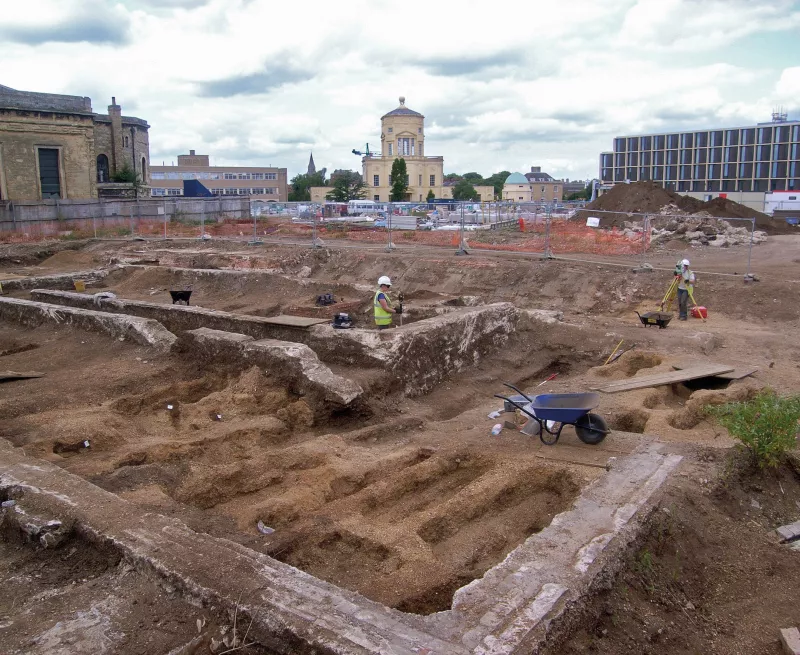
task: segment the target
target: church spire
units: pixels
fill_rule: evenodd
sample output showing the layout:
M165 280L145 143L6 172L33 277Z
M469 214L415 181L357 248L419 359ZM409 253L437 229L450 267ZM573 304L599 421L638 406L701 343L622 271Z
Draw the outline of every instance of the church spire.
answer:
M313 158L313 151L310 156L307 173L309 175L315 174L316 173L316 169L315 164Z

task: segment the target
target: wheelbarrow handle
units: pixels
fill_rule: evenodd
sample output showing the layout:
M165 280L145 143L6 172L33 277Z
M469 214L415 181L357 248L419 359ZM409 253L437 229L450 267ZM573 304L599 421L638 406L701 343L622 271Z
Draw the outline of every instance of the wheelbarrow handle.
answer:
M529 401L529 402L533 400L531 398L521 390L515 386L509 383L503 382L503 385L508 387L513 390L517 392Z
M535 414L526 410L524 405L519 404L515 401L508 397L498 394L494 394L494 397L502 399L509 402L513 405L518 409L526 414L530 417L538 421L539 421Z

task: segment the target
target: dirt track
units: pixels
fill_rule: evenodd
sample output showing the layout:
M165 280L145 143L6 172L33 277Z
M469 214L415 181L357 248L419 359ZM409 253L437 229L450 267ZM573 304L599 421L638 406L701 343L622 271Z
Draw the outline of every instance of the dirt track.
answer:
M79 251L61 251L35 265L26 249L4 249L1 277L85 270L121 258L152 263L112 273L103 285L121 297L169 303L168 289L192 283L194 305L267 316L313 308L316 295L329 291L354 307L366 324L373 279L386 272L409 297L410 315L422 318L446 303L511 301L521 308L563 310L564 325L530 324L493 356L452 377L429 394L412 400L375 388L364 413L316 417L303 399L290 395L259 370L206 369L196 365L191 356L156 358L147 349L53 326L30 330L4 323L0 328L2 368L43 370L47 377L5 385L0 403L1 436L143 507L183 518L192 528L234 540L404 611L426 613L448 608L453 591L481 574L571 504L582 487L602 473L607 457L631 452L643 438L656 438L689 455L691 475L715 476L715 466L694 459L696 445L723 454L733 443L723 430L702 418L702 404L744 398L766 385L788 393L800 388L800 350L794 339L800 317L796 253L800 237L782 235L755 249L752 264L761 281L747 284L741 280L747 251L704 249L690 254L700 278L696 296L711 312L709 321L674 322L664 331L641 327L633 311L656 308L680 251L650 252L648 261L665 272L631 273L632 260L605 258L602 262L542 261L523 256L488 253L461 259L444 250L415 249L393 253L266 246L245 251L234 244L93 244ZM569 392L653 372L667 371L685 358L756 366L755 375L722 388L664 387L603 396L599 410L614 431L598 448L581 444L569 428L555 449L507 429L497 439L488 435L502 380L531 389L555 372L558 376L536 391ZM169 268L255 268L251 276L211 277ZM608 367L600 366L620 339L637 347ZM348 369L337 371L367 385L374 372ZM692 504L693 487L676 498L677 512ZM601 652L623 652L627 632ZM767 636L746 652L769 652ZM584 652L580 634L566 652ZM265 537L256 527L259 520L276 531Z

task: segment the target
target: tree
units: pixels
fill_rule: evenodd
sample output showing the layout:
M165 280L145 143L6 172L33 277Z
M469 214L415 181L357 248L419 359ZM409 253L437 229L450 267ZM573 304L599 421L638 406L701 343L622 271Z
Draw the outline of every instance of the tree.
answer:
M391 173L392 182L390 200L392 202L400 202L405 201L409 189L406 161L402 158L396 158L393 163Z
M445 174L443 177L443 182L447 183L452 182L457 182L461 180L462 176L458 174L450 173L449 174Z
M484 180L483 176L476 172L468 172L463 175L462 179L468 182L473 185L478 184L482 184Z
M357 199L362 199L366 196L365 186L362 178L360 174L354 171L344 171L337 174L333 186L333 190L326 195L326 199L337 202L346 202Z
M495 197L502 198L503 184L504 186L505 181L511 173L508 171L502 171L492 175L489 177L484 179L483 183L486 185L490 185L494 187Z
M467 180L463 179L453 187L453 200L480 200L480 197L472 185Z
M312 174L297 174L290 182L291 188L288 195L288 201L307 201L311 199L310 192L310 187L322 187L327 186L323 172L319 172Z
M435 199L435 195L432 189L430 190L429 190L427 195L426 197L426 201L430 203L431 202Z

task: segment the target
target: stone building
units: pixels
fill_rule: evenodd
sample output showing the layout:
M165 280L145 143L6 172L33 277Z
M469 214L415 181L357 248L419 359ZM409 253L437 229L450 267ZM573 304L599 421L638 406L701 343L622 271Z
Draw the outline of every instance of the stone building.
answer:
M506 180L503 187L503 200L519 202L557 202L563 199L563 183L546 173L542 172L540 167L531 167L531 172L526 174L512 173Z
M367 189L367 198L377 201L389 201L391 192L391 183L390 179L393 162L399 157L405 159L408 178L408 191L406 201L420 202L425 200L429 191L433 191L435 198L443 198L443 156L425 156L424 131L424 115L405 107L405 97L400 97L400 106L381 117L381 155L366 155L362 159L363 176Z
M130 169L144 186L149 183L149 125L142 119L124 116L114 97L106 115L93 112L90 98L86 97L20 91L0 85L0 200L81 199L95 198L99 195L129 195L135 185L111 183L111 178L124 169Z

